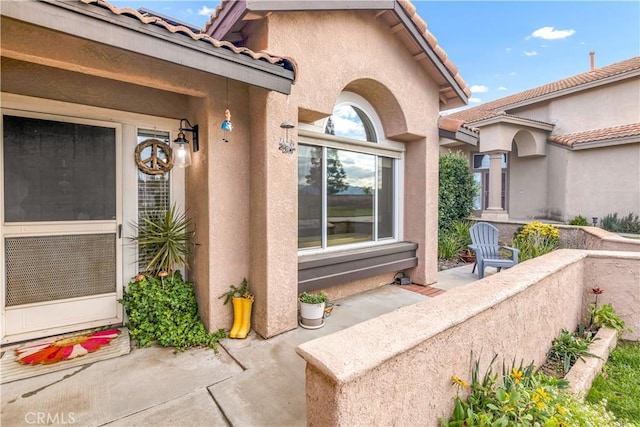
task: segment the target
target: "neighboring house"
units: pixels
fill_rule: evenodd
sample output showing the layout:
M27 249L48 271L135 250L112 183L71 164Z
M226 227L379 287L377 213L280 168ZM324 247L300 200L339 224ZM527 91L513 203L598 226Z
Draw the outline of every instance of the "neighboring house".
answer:
M325 289L335 298L390 283L397 271L405 271L417 283L433 283L436 279L438 116L440 111L464 105L470 92L409 1L318 2L224 1L201 33L172 19L113 6L102 0L1 2L1 30L2 68L1 211L2 343L122 322L122 287L138 272L135 246L129 240L140 217L176 204L194 218L197 246L187 277L195 283L201 318L209 329L231 326L231 310L218 297L246 277L255 296L253 327L262 337L270 337L297 327L297 294L302 290ZM192 157L190 167L158 170L187 153ZM228 108L234 128L230 134L220 129ZM186 137L193 152L170 141Z
M455 141L441 130L441 149L461 150L468 154L473 173L482 190L475 207L484 219L543 219L567 221L578 215L586 217L591 224L592 218L614 213L625 216L631 213L640 214L640 56L596 69L592 53L591 70L565 79L441 117L441 127L447 129L470 129L479 131L479 145Z

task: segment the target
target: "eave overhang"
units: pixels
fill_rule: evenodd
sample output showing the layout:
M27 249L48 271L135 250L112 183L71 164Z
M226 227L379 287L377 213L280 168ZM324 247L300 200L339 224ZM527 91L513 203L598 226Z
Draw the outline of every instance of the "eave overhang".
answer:
M499 115L475 122L469 122L468 125L472 125L474 127L480 128L492 125L501 124L508 124L537 129L545 131L553 131L554 125L552 124L530 119L504 114L499 114Z
M431 34L427 34L435 48L425 39L426 23L423 29L419 28L407 11L397 0L310 0L300 1L278 0L238 0L236 1L225 1L219 6L206 29L205 33L217 39L235 41L240 40L240 34L246 20L258 19L271 13L280 11L295 12L308 11L365 10L378 11L376 16L383 19L390 27L391 31L405 43L409 41L412 46L408 46L415 60L423 66L432 76L437 75L436 80L441 89L439 94L441 110L445 110L466 105L468 101L468 90L461 77L453 72L445 65L445 61L457 74L457 69L446 57L446 53L438 46L435 38Z
M228 78L252 85L286 94L290 93L295 73L279 65L256 59L185 36L154 25L149 25L127 16L117 15L106 9L78 2L47 0L35 1L14 1L2 2L2 16L53 30L113 47L137 53L204 72ZM12 57L12 52L7 52L3 49L2 55Z

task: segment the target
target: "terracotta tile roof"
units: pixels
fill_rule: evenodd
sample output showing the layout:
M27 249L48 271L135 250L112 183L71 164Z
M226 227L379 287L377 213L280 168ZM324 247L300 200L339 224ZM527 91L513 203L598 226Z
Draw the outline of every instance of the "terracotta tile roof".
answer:
M79 0L86 4L94 4L106 9L110 10L113 14L134 17L144 24L155 25L159 26L174 34L182 34L195 40L205 42L216 48L227 49L239 55L245 55L255 60L260 60L268 62L272 64L281 65L285 68L291 70L296 71L295 62L288 58L284 57L274 56L265 52L255 52L247 48L237 47L230 42L217 40L201 32L196 34L192 29L182 25L173 25L159 17L145 15L132 8L124 7L116 7L104 0Z
M562 135L553 135L548 138L548 141L569 147L574 147L577 145L596 142L607 142L623 138L636 137L640 138L640 123L635 123L633 124L625 125L608 128L598 129Z
M467 97L471 96L471 92L466 83L458 72L458 67L448 58L444 49L439 45L436 38L427 28L426 22L417 14L415 6L408 0L396 0L411 20L426 42L428 46L432 49L447 71L460 87ZM222 0L220 4L218 5L201 32L212 34L214 30L212 26L219 24L222 17L222 12L237 0ZM291 2L290 10L296 9L296 3L300 4L305 2ZM396 22L391 22L392 27L396 25ZM241 17L235 16L235 19L242 19ZM456 96L452 94L447 95L451 97Z
M508 111L509 107L516 105L531 104L535 103L538 98L549 96L567 89L578 88L581 86L586 85L640 69L640 56L639 56L567 78L502 98L474 107L451 114L450 117L463 120L468 123L478 122L498 115Z
M480 130L478 128L474 128L466 125L464 121L458 119L454 119L449 116L440 116L438 121L438 125L439 129L440 129L455 133L461 128L463 128L475 134L479 135Z

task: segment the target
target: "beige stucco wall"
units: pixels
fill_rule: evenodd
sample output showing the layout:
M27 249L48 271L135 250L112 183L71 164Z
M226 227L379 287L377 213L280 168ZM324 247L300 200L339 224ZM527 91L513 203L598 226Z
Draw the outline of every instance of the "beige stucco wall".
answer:
M510 218L529 219L547 217L548 213L547 205L548 195L547 189L549 185L548 157L518 157L517 148L509 154L508 194L507 203Z
M597 217L601 219L608 214L618 213L618 217L626 216L631 212L640 216L640 141L638 143L574 151L567 157L566 178L565 210L562 215L564 219L568 220L579 214L588 218Z
M588 292L595 285L602 285L608 298L605 302L611 302L632 330L640 330L640 288L637 281L640 276L640 254L624 252L601 253L575 250L559 250L462 287L455 288L436 298L403 308L328 336L300 345L296 351L307 361L307 421L309 425L415 425L438 426L440 417L450 416L456 389L451 384L451 376L456 375L466 380L470 379L472 362L479 358L482 369L486 367L494 354L498 354L498 373L502 361L509 365L513 360L541 364L552 340L562 328L572 330L585 316L592 297ZM615 284L608 284L613 267ZM638 339L637 334L626 334L624 338Z
M295 327L297 282L297 211L290 208L297 206L297 158L278 152L279 124L286 120L311 122L329 116L341 92L345 90L357 93L371 103L380 117L387 138L404 142L407 153L405 160L404 239L419 243L419 266L408 273L416 282L434 283L437 273L436 243L437 227L437 171L438 153L436 121L439 107L438 88L386 26L377 21L373 12L302 12L272 13L266 21L247 26L248 46L275 52L295 59L297 66L296 81L288 100L284 95L251 96L252 131L251 162L252 171L251 190L251 281L261 284L256 288L255 328L260 334L269 337ZM384 275L329 289L333 297L361 291L389 283L391 275ZM364 42L354 45L355 38Z

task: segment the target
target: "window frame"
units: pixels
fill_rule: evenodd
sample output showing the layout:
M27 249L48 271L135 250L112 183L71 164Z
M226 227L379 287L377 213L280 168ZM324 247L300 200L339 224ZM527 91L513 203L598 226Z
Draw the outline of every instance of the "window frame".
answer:
M310 146L321 147L323 151L323 176L322 199L321 238L321 247L298 248L298 256L338 252L384 245L402 241L403 235L403 225L404 173L404 158L406 150L404 144L385 139L381 121L370 104L363 98L356 94L348 92L342 92L335 106L348 104L357 108L367 115L372 125L378 142L358 140L324 133L328 117L320 120L311 125L300 124L298 132L299 144ZM343 150L375 156L375 179L377 184L379 157L386 157L394 160L393 171L393 179L394 183L393 194L393 237L378 239L378 191L375 192L374 205L374 221L373 240L332 246L327 246L327 204L326 153L328 149Z

